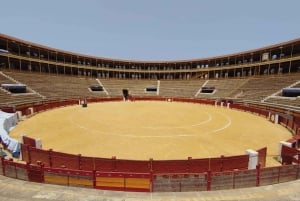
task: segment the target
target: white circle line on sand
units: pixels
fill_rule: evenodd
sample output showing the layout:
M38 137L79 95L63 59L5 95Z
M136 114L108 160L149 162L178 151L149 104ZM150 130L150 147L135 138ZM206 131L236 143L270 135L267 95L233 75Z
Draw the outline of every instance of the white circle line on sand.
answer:
M218 129L214 130L211 131L206 133L207 134L215 133L226 129L230 126L231 126L232 122L231 118L229 116L219 112L216 113L218 113L226 118L228 122L226 125Z
M208 119L199 123L190 125L188 126L174 126L170 127L172 126L166 127L162 126L152 127L154 126L140 127L143 128L149 129L153 130L166 129L175 129L184 128L195 127L208 123L212 120L212 117L210 113L206 112L204 112L208 117Z
M173 134L167 135L169 134L163 135L142 135L136 136L138 135L125 134L107 133L102 133L102 132L98 130L96 131L92 129L86 127L82 125L79 125L74 122L72 116L70 120L74 126L88 131L89 132L95 132L99 133L99 132L104 135L116 136L120 137L137 138L173 138L192 137L196 137L199 135L191 134L179 134L175 135ZM232 122L231 118L227 115L224 114L220 112L217 112L227 120L227 122L223 127L203 133L201 134L210 134L218 132L224 130L230 126L231 126ZM209 113L209 121L211 121L212 117ZM198 125L203 124L203 122L199 123L194 125Z

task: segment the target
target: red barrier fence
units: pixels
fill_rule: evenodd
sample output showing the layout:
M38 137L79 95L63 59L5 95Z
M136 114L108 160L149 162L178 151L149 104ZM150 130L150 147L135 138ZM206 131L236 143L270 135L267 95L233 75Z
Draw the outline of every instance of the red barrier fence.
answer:
M54 168L45 168L43 169L44 179L44 183L57 184L69 186L73 186L88 187L93 188L94 186L94 175L93 171L72 170L68 169Z
M232 103L231 108L241 110L243 111L252 113L258 115L266 117L268 117L269 113L269 111L263 109L257 108L254 107L250 105L240 104L233 104Z
M209 99L202 99L186 98L174 98L171 100L178 102L184 102L193 103L204 104L209 105L213 105L215 104L215 100Z
M150 192L152 191L152 187L151 183L152 179L152 175L151 174L139 173L132 173L110 172L108 173L96 171L95 176L95 188L99 189L112 190L130 191L141 192Z
M35 182L56 184L70 186L76 186L100 189L129 191L148 192L204 191L211 190L232 189L250 187L261 186L280 183L295 180L300 178L300 164L274 167L262 168L259 166L254 170L238 170L219 172L215 172L209 171L201 173L180 173L162 174L114 172L75 170L64 168L55 168L43 167L43 165L38 165L24 164L1 158L0 165L1 170L0 174L8 177Z
M0 109L1 110L4 112L11 113L15 113L16 111L16 109L13 105L12 107L8 106L1 106Z
M204 173L196 174L153 174L153 192L169 192L192 191L221 190L242 188L260 186L279 183L295 180L300 178L299 172L300 170L300 164L296 165L291 165L275 167L267 168L260 168L260 166L253 170L239 170L220 172L213 172L209 171Z
M28 145L32 147L36 147L36 140L32 138L26 136L22 136L23 142L23 144Z
M259 163L261 167L265 167L266 165L267 149L267 147L264 147L264 148L257 150L258 154L258 165Z
M16 163L11 160L6 160L2 159L2 170L3 175L7 176L8 177L23 180L28 180L28 175L26 170L28 165L20 163Z
M12 113L18 111L20 111L22 115L31 115L31 110L28 108L32 108L33 113L35 113L52 109L59 107L61 107L73 105L78 105L80 101L80 99L72 99L70 100L48 101L44 101L37 103L32 103L21 105L19 105L15 107L1 107L1 110ZM90 103L96 102L100 102L117 101L122 101L122 97L114 97L110 98L87 98L83 100Z
M282 164L289 164L298 163L299 165L300 161L300 150L299 150L295 148L288 147L283 145L281 149L281 152Z
M44 181L44 174L43 167L40 165L31 165L33 164L27 166L28 181L29 179L29 181L43 183Z
M294 130L296 135L300 135L300 117L298 117L294 116L294 123L293 130Z
M31 164L38 164L42 163L45 167L58 168L66 168L76 170L84 170L89 171L93 170L109 172L124 172L147 173L201 173L210 170L216 172L238 169L247 169L249 157L248 155L232 156L227 157L223 156L219 158L195 159L190 158L186 160L155 160L151 159L147 161L143 160L128 160L112 158L100 158L86 157L79 155L69 154L58 152L51 150L44 150L33 147L27 145L21 144L21 150L24 161Z

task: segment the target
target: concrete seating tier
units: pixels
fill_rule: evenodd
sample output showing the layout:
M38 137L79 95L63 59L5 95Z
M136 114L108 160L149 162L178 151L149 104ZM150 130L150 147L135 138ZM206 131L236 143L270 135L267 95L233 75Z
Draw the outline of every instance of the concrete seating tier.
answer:
M195 97L196 94L201 87L205 82L205 80L161 80L160 83L160 91L159 95L161 96L168 97Z
M155 96L158 94L155 92L147 92L146 89L148 87L157 87L157 80L129 80L105 79L101 79L100 81L107 91L109 96L123 96L122 92L123 88L128 90L130 95L135 96Z
M46 100L56 100L78 98L85 98L106 96L105 92L93 92L88 88L93 85L99 85L95 78L87 78L75 77L59 75L54 75L34 73L22 72L4 72L9 76L15 79L24 84L25 84L33 90L44 96Z

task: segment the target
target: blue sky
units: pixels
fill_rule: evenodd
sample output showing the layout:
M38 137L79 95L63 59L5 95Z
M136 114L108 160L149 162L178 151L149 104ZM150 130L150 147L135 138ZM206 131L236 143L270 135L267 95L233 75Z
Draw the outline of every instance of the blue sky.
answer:
M283 42L300 37L300 0L294 0L185 0L51 0L47 1L39 0L10 0L1 2L0 13L0 32L33 42L60 49L96 56L119 59L142 60L173 60L201 58L226 54L257 48L276 43Z

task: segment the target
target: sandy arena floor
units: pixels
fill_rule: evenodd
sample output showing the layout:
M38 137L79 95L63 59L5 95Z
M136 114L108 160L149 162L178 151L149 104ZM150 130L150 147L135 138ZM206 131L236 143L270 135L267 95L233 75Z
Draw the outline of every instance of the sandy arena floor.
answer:
M267 146L268 150L267 165L279 165L274 158L278 153L279 141L291 138L291 133L283 127L272 123L262 117L248 113L235 110L204 105L187 103L141 101L143 102L115 102L88 104L87 109L78 105L56 109L40 113L19 123L9 134L18 140L21 134L42 139L43 148L69 153L80 154L86 156L109 157L116 156L117 158L142 160L155 159L188 159L186 157L199 158L239 155L244 154L247 149L256 150Z

